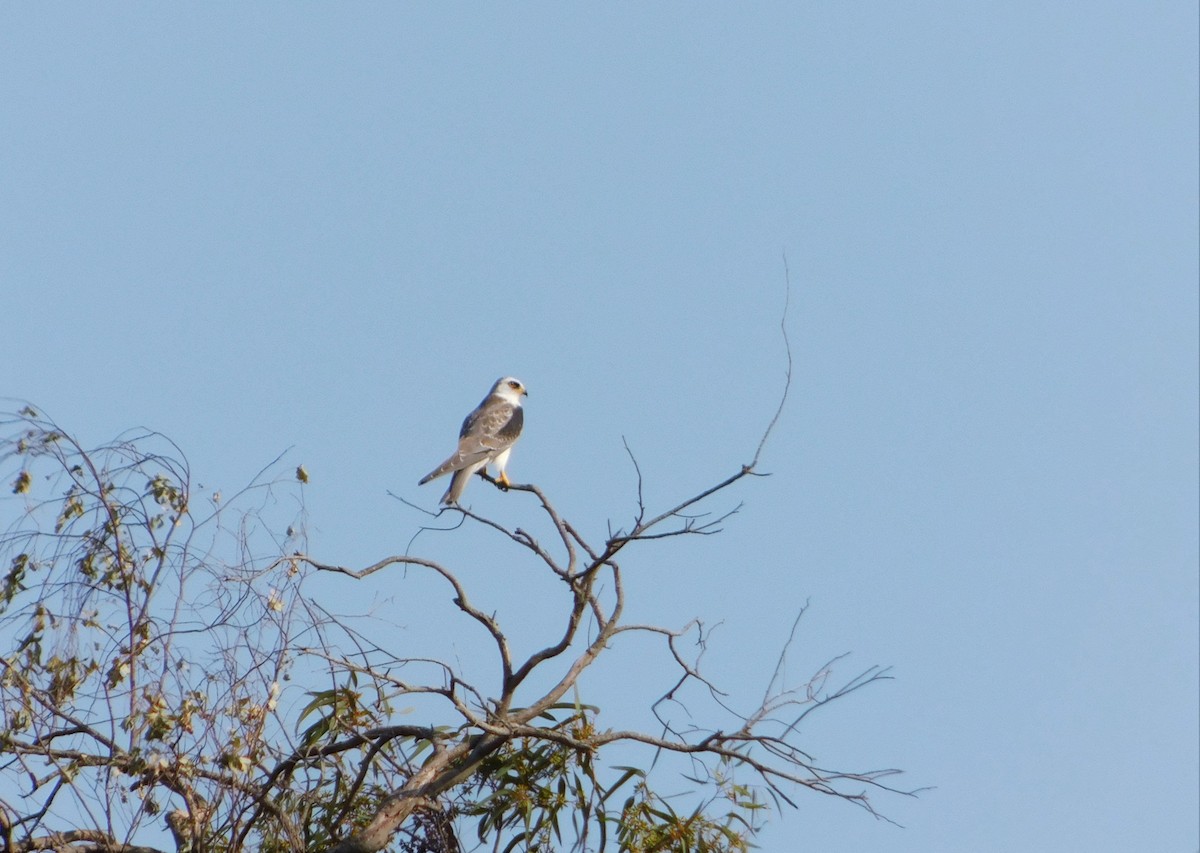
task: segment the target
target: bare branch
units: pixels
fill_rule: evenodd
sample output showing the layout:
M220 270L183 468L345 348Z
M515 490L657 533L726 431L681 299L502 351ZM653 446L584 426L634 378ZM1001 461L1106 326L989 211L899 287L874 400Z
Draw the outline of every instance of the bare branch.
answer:
M785 349L786 361L785 384L776 410L760 440L751 463L747 467L754 469L757 465L767 441L774 430L781 416L786 403L791 384L793 368L793 359L787 329L787 318L790 305L791 290L790 273L786 252L782 257L784 265L785 281L785 300L780 322L780 330Z
M25 841L15 843L10 847L18 853L47 850L54 851L69 850L73 853L165 853L157 848L122 843L106 832L99 830L72 830L52 833Z
M397 556L386 558L364 569L357 571L338 566L321 563L305 555L296 554L293 558L302 561L321 571L342 573L354 578L360 579L389 566L396 564L420 566L431 569L441 576L453 587L455 594L453 602L457 607L485 628L492 637L497 647L503 669L503 676L506 683L512 676L511 655L507 641L495 619L474 607L469 601L464 588L459 580L448 570L434 561L411 557Z

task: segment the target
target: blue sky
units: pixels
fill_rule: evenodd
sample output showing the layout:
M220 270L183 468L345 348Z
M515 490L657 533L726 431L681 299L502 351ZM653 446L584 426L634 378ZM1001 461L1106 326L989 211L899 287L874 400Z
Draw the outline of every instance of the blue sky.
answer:
M597 534L633 515L636 483L621 438L636 451L652 508L697 491L747 462L783 385L784 254L790 266L794 386L762 464L774 475L737 489L744 506L720 536L646 549L626 559L637 618L678 626L694 615L721 624L707 658L716 680L746 701L759 697L798 608L810 601L793 661L799 669L850 650L849 668L891 664L895 680L832 709L805 734L808 747L830 766L903 767L912 786L937 786L919 799L878 802L903 830L813 795L762 834L763 851L1196 851L1198 839L1198 420L1197 11L1193 3L1133 4L734 4L482 5L468 10L396 4L7 5L0 12L0 291L6 395L32 400L92 444L139 423L164 431L184 448L205 487L234 489L285 449L313 475L306 494L312 551L332 561L364 564L402 549L421 520L385 493L433 504L441 490L414 483L448 453L457 424L498 375L517 374L530 388L526 433L509 466L515 480L539 483L582 528ZM493 572L469 559L465 579L501 617L529 611L527 565ZM658 681L641 656L620 651L596 691ZM532 506L473 483L473 507L519 524ZM468 559L470 544L441 538L429 547ZM393 578L369 588L387 604L403 582Z

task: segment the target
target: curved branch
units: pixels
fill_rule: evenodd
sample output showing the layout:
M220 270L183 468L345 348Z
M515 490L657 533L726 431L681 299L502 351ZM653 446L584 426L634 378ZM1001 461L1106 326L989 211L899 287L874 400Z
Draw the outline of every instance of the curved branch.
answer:
M512 663L508 642L495 619L474 607L469 601L464 587L454 574L436 562L420 558L404 556L394 556L386 558L361 570L352 570L344 567L323 563L303 554L296 554L291 559L300 560L321 571L341 573L357 579L361 579L388 566L396 564L421 566L432 570L439 574L453 587L455 594L453 602L457 607L484 627L493 638L500 656L504 682L507 683L512 678Z

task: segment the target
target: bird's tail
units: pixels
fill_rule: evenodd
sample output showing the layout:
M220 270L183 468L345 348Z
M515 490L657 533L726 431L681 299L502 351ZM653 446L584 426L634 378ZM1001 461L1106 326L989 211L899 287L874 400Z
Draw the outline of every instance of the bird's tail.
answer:
M455 470L446 492L442 497L440 502L446 505L457 504L471 476L471 472L466 469Z
M453 455L435 469L419 480L418 485L423 485L435 479L444 475L453 469L457 460Z

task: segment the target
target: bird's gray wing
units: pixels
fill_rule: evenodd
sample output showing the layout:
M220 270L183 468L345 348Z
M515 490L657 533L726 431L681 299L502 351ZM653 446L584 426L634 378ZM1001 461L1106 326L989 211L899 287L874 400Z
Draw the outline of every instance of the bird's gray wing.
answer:
M487 461L513 444L520 433L523 423L522 409L498 398L490 397L466 417L460 431L460 441L455 453L418 483L423 484L447 473L470 467L481 461Z
M515 440L516 435L519 435L523 421L523 409L497 397L489 397L465 418L460 431L460 440L473 436L482 438L493 437Z

